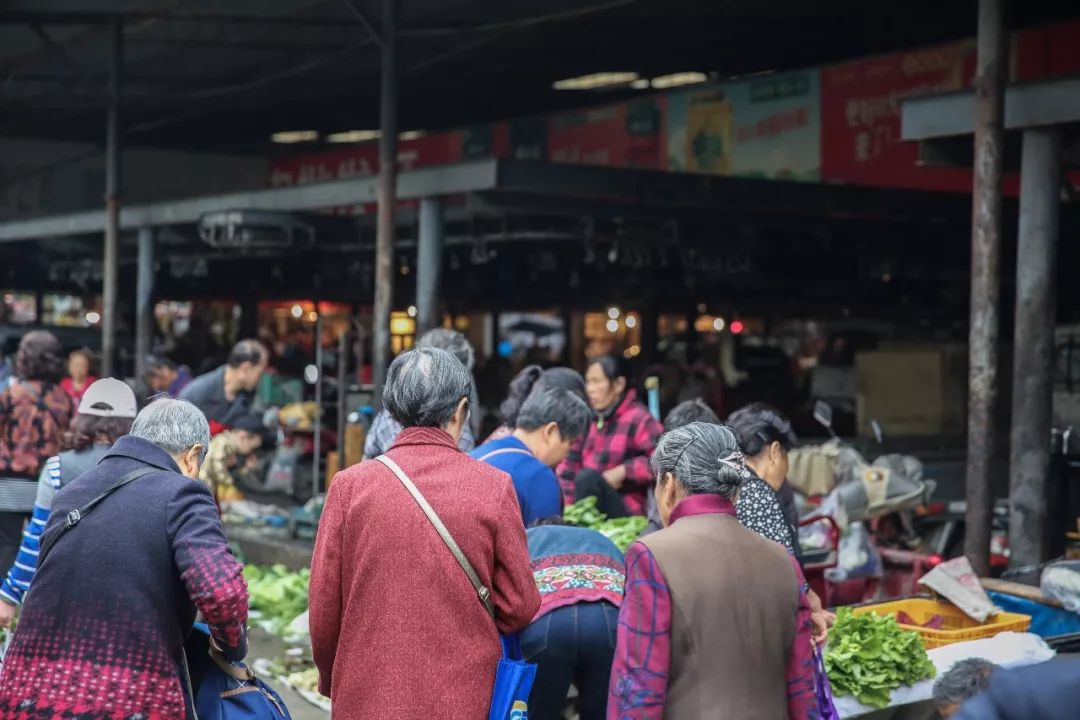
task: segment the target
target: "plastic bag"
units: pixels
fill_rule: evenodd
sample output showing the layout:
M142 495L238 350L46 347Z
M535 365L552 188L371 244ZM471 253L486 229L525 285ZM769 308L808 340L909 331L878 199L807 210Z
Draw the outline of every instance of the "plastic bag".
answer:
M838 555L838 566L832 574L834 579L839 580L872 577L881 577L883 573L883 568L880 556L870 537L869 533L862 522L851 523L849 530L840 540Z
M933 591L953 604L976 622L982 623L1000 611L993 603L982 587L969 561L964 555L940 564L920 579L918 584Z
M1041 577L1040 587L1044 596L1058 601L1068 610L1075 613L1080 613L1080 561L1070 560L1052 564L1045 568Z

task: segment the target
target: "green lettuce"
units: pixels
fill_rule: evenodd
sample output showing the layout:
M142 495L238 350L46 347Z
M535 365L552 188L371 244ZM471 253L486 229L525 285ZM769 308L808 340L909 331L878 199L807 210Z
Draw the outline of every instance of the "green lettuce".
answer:
M861 704L876 708L883 708L889 705L892 690L935 676L936 670L925 650L918 632L902 630L893 617L870 613L855 615L850 608L839 608L835 625L830 631L828 645L824 655L825 666L835 694L854 696Z

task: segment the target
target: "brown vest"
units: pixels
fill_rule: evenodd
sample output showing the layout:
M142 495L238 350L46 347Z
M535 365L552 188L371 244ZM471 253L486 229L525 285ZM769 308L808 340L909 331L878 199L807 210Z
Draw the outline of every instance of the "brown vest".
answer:
M800 589L789 555L782 546L743 528L733 515L709 514L683 517L666 529L641 539L655 557L670 590L672 605L671 656L664 716L665 720L785 720L787 716L786 669L795 638Z

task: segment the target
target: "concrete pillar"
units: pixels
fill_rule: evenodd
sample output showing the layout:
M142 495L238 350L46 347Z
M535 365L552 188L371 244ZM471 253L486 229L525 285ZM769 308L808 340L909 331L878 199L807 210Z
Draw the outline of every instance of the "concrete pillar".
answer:
M381 404L381 392L390 358L390 318L393 300L395 264L394 260L398 132L397 19L398 0L383 0L383 34L381 51L380 148L380 165L378 197L373 330L373 355L372 362L376 401Z
M104 377L115 375L114 365L116 349L118 264L120 198L122 189L121 166L120 96L123 30L123 21L117 18L112 25L112 46L109 81L106 162L106 216L103 265L103 293L101 370Z
M421 200L419 219L419 238L417 258L417 336L442 324L440 308L443 243L444 229L441 200L437 197L428 197Z
M1002 162L1004 90L1007 55L1004 21L1005 0L980 0L978 17L975 119L972 250L969 355L969 390L965 552L977 574L987 575L989 571L989 550L993 502L991 476L994 452L999 441L994 420L997 403L1001 235L1002 219Z
M154 326L154 313L153 294L155 275L155 263L154 232L152 227L141 227L138 233L138 246L136 288L135 376L141 379L145 373L145 359L151 351Z
M1017 276L1010 468L1010 563L1013 567L1040 563L1046 559L1046 481L1050 468L1052 401L1054 374L1054 333L1057 304L1057 252L1062 152L1060 132L1052 128L1027 129L1023 135Z

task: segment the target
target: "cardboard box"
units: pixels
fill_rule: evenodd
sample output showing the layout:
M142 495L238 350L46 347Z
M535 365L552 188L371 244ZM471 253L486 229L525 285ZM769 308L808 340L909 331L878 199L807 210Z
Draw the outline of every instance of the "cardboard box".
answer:
M953 345L936 346L890 349L859 353L856 357L856 406L858 431L860 435L872 435L871 421L877 419L886 435L901 436L938 435L963 435L966 431L967 351L965 346Z

